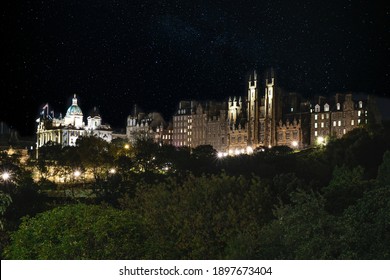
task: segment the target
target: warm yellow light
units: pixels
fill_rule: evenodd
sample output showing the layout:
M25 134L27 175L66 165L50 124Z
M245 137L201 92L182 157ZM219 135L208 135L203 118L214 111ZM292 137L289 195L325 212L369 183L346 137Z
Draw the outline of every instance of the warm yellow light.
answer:
M114 174L116 173L116 169L115 168L111 168L109 171L109 173Z
M7 172L3 172L2 177L3 180L5 181L9 180L10 176L11 175Z
M298 142L296 141L292 141L292 143L291 143L293 147L298 147Z
M79 177L81 174L82 173L78 170L76 170L75 172L74 170L74 175L75 177Z
M325 139L321 136L320 135L317 139L317 143L320 144L318 145L325 144Z
M124 147L125 149L129 149L130 147L130 145L129 144L125 144Z
M249 146L246 148L246 153L248 154L252 154L253 152L253 148Z
M218 152L217 156L218 158L222 158L223 157L223 153L222 152Z

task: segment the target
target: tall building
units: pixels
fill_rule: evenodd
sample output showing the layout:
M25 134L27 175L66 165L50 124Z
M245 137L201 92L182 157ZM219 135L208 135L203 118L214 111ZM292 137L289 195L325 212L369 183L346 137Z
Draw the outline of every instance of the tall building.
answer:
M37 149L49 142L55 143L61 145L62 147L67 146L74 146L78 138L82 136L93 136L101 138L111 143L112 138L112 131L110 126L106 124L102 124L102 120L99 113L96 108L91 112L87 119L87 125L84 124L83 113L81 109L78 105L77 97L74 95L71 106L68 109L63 119L62 114L57 117L54 116L54 112L49 113L49 105L47 104L44 106L40 116L37 120Z
M292 148L301 148L309 144L310 137L310 133L306 130L310 129L309 124L309 102L303 100L299 94L286 92L279 87L273 69L269 69L266 73L263 81L259 79L255 70L249 77L248 84L247 107L247 134L246 138L248 139L246 144L252 149L260 147L270 147L282 145L290 146ZM264 88L264 94L261 94L261 88Z
M192 142L192 138L193 114L199 102L195 101L179 101L179 107L176 112L176 113L173 117L173 139L172 144L176 147L194 147Z
M177 112L173 118L173 144L178 147L182 146L195 147L201 145L211 145L219 152L226 154L238 154L250 152L259 147L270 147L280 145L286 145L296 149L308 146L310 139L310 103L304 100L296 93L285 93L276 83L275 75L272 69L267 72L264 80L258 78L255 70L249 75L247 96L243 98L239 97L230 97L227 103L213 102L181 101Z
M317 144L321 144L329 138L331 137L336 138L340 138L350 131L360 126L367 124L368 120L368 113L374 113L375 109L372 105L370 108L370 99L362 97L354 99L353 93L344 93L346 94L337 93L333 98L318 97L313 103L313 107L311 110L311 134L310 141L312 145ZM380 122L380 117L379 117L375 122ZM373 112L369 112L370 109Z

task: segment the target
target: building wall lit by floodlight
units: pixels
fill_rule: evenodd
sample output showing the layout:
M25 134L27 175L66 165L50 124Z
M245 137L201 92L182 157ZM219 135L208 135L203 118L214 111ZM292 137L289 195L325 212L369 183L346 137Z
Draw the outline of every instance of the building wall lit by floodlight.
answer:
M61 145L62 147L67 146L74 146L78 138L82 136L94 136L103 139L108 142L111 142L112 138L112 130L110 126L106 124L102 124L102 120L95 106L94 111L91 111L87 119L87 125L83 121L83 113L81 109L78 105L77 97L74 95L71 106L68 109L64 118L60 113L58 117L54 115L54 111L49 111L49 105L47 104L43 107L39 118L36 120L37 124L37 143L36 141L37 150L48 142Z

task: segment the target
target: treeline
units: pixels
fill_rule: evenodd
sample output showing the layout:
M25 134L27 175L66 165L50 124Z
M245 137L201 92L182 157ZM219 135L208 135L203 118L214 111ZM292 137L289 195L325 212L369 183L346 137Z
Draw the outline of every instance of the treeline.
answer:
M148 141L140 141L132 147L120 141L109 144L94 138L82 138L76 147L61 148L50 144L42 150L38 161L31 162L39 171L41 180L35 184L31 179L31 174L4 155L0 163L14 168L14 181L8 182L2 205L3 215L2 246L3 258L12 259L388 259L390 255L390 128L371 130L362 128L355 130L338 140L331 140L327 145L299 152L295 152L283 146L236 157L218 158L211 146L201 146L192 150L185 148L177 150L172 147L160 146ZM88 182L74 182L74 187L92 189L94 196L88 200L75 197L55 199L46 196L47 191L65 187L50 182L48 172L68 173L77 170L93 170L94 178ZM48 163L55 167L48 169Z

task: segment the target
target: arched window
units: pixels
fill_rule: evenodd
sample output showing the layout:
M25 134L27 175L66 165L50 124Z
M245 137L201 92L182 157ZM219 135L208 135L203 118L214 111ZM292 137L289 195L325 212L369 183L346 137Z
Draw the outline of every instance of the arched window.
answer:
M324 111L327 112L329 111L329 105L326 103L324 106Z

